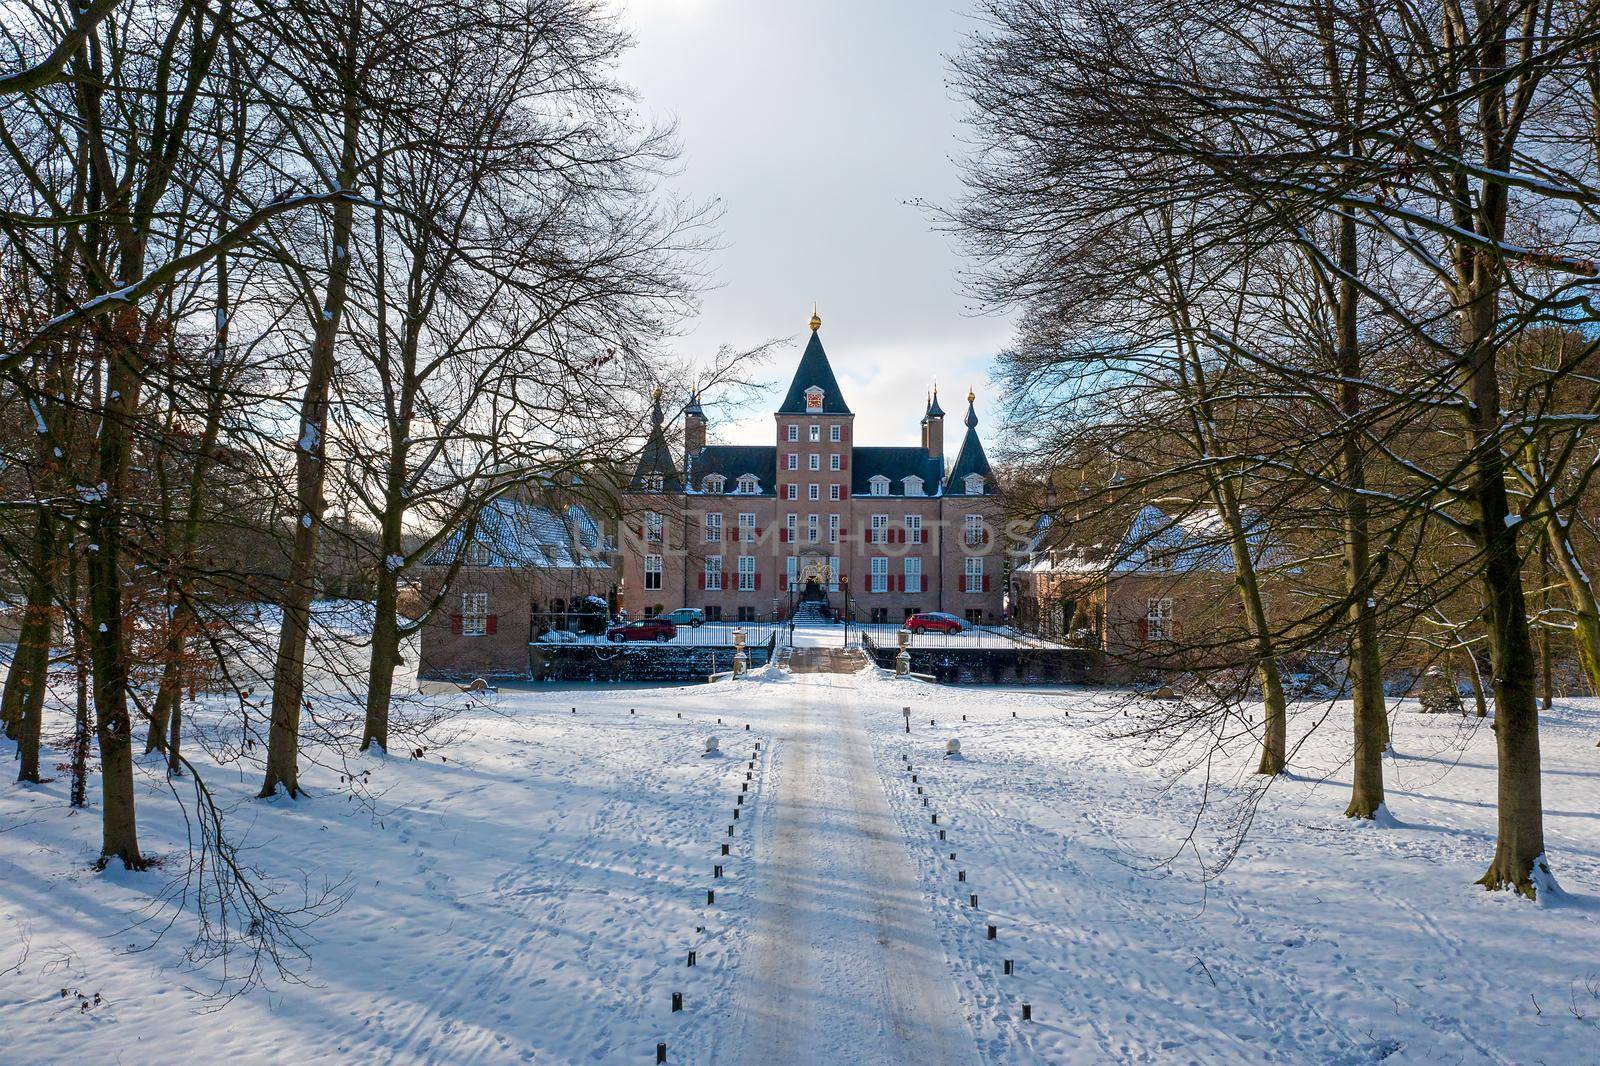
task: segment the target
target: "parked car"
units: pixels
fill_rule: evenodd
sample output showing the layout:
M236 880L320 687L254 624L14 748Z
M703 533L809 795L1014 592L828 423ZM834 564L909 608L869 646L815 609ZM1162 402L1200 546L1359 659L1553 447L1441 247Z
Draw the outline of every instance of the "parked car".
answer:
M614 642L652 640L658 642L668 642L677 636L677 625L666 616L637 620L623 625L613 626L607 633L607 638Z
M917 636L929 632L952 634L962 632L967 628L967 624L957 616L943 612L926 612L911 615L902 626Z
M681 607L662 616L676 625L687 625L694 629L704 625L706 620L703 609L688 607Z

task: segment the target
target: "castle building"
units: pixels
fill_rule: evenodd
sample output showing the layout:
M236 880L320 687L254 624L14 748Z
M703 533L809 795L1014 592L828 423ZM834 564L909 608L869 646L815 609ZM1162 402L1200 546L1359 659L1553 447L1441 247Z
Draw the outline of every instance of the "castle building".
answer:
M806 346L774 420L774 444L752 446L707 444L707 420L696 395L685 405L682 455L668 443L660 394L656 395L651 428L624 496L625 522L621 537L620 601L634 618L684 606L703 608L709 620L751 621L782 617L806 602L834 614L846 610L861 621L898 622L916 611L945 611L982 623L1001 619L1004 583L999 490L976 429L975 396L969 393L964 435L952 462L945 455L945 416L935 391L928 396L918 446L874 446L857 444L854 421L823 346L818 315L813 314Z

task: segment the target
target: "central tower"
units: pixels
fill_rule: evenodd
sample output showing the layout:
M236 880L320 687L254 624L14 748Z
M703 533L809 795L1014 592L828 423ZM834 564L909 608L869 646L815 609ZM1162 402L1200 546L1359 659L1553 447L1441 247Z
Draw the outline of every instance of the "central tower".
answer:
M775 414L777 514L781 542L787 545L784 579L788 587L801 587L804 575L826 574L826 591L837 592L848 525L854 416L845 401L820 339L821 318L814 310L809 323L810 336L787 393Z

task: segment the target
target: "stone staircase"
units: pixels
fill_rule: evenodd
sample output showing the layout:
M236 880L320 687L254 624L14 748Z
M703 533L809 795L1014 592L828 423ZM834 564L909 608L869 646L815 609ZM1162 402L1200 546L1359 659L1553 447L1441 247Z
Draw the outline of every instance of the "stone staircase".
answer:
M797 625L806 625L811 624L818 625L831 623L831 619L825 617L822 612L825 605L815 601L799 603L792 616L792 621Z

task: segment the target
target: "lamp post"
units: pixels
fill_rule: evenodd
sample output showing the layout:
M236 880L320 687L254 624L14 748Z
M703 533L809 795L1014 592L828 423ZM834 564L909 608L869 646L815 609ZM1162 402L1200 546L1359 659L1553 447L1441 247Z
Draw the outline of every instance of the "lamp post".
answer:
M850 609L849 574L840 574L840 583L843 593L844 607L843 611L844 629L844 645L848 646L849 641Z

